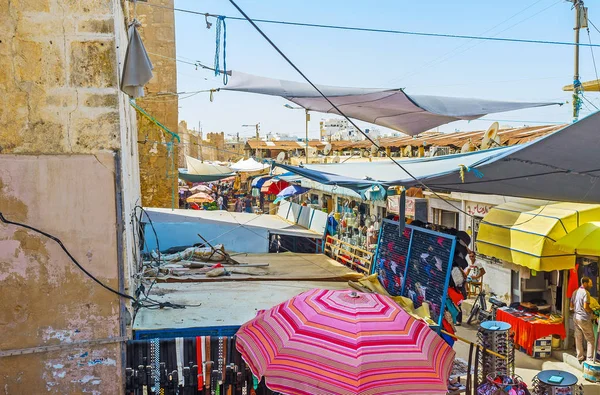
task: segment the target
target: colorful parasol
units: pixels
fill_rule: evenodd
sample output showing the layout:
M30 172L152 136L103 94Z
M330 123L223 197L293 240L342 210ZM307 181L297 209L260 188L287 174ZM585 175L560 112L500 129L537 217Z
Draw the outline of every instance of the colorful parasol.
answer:
M214 201L214 199L209 195L203 192L200 192L190 196L185 200L189 203L209 203Z
M274 202L275 203L279 202L279 201L289 197L299 195L305 193L310 190L309 188L305 188L298 185L290 185L277 194L277 197Z
M376 395L385 394L408 395L429 394L447 394L447 383L455 353L425 322L413 318L387 296L375 294L357 293L353 291L334 291L315 289L303 293L267 311L260 311L256 317L242 326L237 334L237 347L255 375L261 379L265 376L266 384L271 390L291 395L313 395L317 394L340 395L363 394Z
M288 182L281 180L274 180L272 179L265 182L260 189L261 194L262 193L269 194L274 194L276 195L290 185Z

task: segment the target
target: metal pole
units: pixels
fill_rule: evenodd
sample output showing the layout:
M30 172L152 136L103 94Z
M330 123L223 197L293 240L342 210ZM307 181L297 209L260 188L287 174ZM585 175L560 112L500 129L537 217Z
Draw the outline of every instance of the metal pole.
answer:
M575 20L574 33L575 31L574 41L576 45L574 47L574 61L573 94L573 115L574 121L577 121L579 113L579 94L581 90L579 79L579 52L580 30L580 13L583 6L583 1L577 0L572 0L574 5L575 13Z
M309 162L309 141L308 132L310 117L309 112L306 108L305 112L306 120L305 118L306 130L305 129L306 134L305 139L306 137L305 146L306 164L310 163Z

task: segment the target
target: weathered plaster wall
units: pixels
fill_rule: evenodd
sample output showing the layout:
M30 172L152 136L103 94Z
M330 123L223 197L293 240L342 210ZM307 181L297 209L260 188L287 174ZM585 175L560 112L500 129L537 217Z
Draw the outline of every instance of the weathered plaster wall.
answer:
M119 336L119 299L87 278L68 258L56 243L46 237L16 226L0 224L0 281L2 292L0 303L0 351ZM86 269L105 283L118 289L116 213L114 179L115 174L114 153L99 153L92 155L46 155L42 156L0 155L0 210L7 219L28 224L57 236ZM0 358L0 389L8 394L38 394L42 393L73 394L82 392L116 394L121 392L121 366L120 343L106 345L79 347L61 351Z
M139 31L154 67L153 73L154 77L145 87L145 97L136 100L140 106L174 133L178 131L178 110L175 37L175 25L174 12L168 9L148 6L140 2L137 7L137 18L142 25ZM171 138L148 120L142 119L138 115L138 127L139 153L142 202L144 206L153 207L172 207L173 203L177 206L178 145L170 146ZM174 8L174 0L148 0L153 4ZM175 201L172 200L173 193L175 187Z

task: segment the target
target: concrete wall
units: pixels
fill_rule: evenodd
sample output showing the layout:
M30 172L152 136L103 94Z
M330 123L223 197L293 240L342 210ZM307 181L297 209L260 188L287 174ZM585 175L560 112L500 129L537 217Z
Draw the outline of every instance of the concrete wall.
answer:
M141 2L136 6L137 18L142 25L139 31L154 67L152 80L145 86L145 97L136 100L137 104L173 132L177 134L178 126L178 104L177 87L174 13L172 9L174 5L174 0L152 0L152 4L164 6L168 8L151 7ZM178 144L170 146L172 140L170 136L150 121L138 115L139 164L140 168L142 202L145 207L178 207L177 189L178 173ZM175 198L173 201L173 188L175 192Z
M93 0L79 1L57 0L15 1L0 0L0 121L0 211L9 219L32 225L59 237L85 267L110 286L132 292L136 284L129 284L127 278L135 271L133 234L130 220L134 205L140 203L136 122L128 98L119 91L119 79L127 42L125 27L129 2L117 0ZM73 342L117 337L125 334L123 302L82 275L56 244L44 237L17 227L0 224L0 334L0 351L56 344L67 346ZM71 348L58 352L45 352L0 358L0 387L7 394L70 393L88 392L113 394L122 392L122 347L118 342L105 345Z
M121 336L119 298L94 283L77 268L55 242L46 237L16 226L0 224L0 281L2 292L0 307L0 350L10 350L110 338ZM49 155L39 156L17 155L0 155L0 210L7 219L28 224L58 237L78 261L91 273L109 286L119 289L119 282L114 153L97 153L93 155ZM74 394L84 392L114 394L121 393L122 377L121 343L116 342L99 346L89 345L68 348L62 351L44 352L19 356L0 357L0 387L6 394Z

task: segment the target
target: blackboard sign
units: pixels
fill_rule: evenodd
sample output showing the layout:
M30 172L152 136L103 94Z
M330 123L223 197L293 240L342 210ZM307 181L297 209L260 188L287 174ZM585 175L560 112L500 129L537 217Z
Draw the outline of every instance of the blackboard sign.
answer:
M400 295L410 298L413 302L415 308L420 307L424 302L428 302L432 319L440 325L442 318L447 295L451 266L455 245L455 236L407 225L400 235L398 222L384 220L382 226L374 265L381 283L391 295L396 296Z

